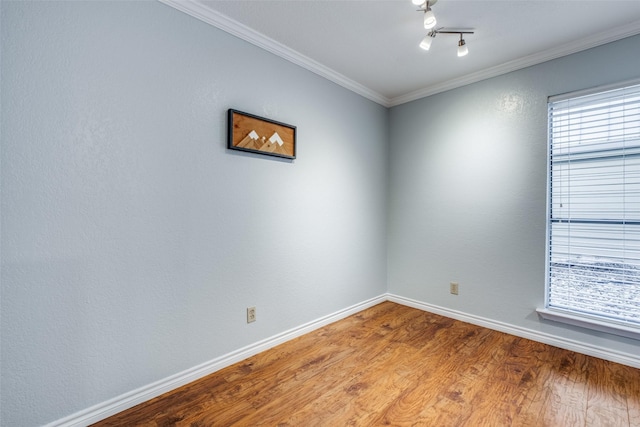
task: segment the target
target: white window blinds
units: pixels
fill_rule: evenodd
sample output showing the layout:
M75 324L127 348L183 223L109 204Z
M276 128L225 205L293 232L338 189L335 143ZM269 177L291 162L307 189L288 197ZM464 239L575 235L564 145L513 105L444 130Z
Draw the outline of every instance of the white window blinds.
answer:
M562 310L625 326L640 327L640 83L623 87L602 89L596 92L565 95L549 98L549 188L547 308Z

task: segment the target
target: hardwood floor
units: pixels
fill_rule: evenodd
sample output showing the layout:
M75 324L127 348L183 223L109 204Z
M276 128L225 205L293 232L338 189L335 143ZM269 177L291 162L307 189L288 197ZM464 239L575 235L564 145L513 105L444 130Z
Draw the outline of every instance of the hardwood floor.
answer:
M98 423L95 426L330 426L617 426L640 426L640 370L494 331L389 302L385 302L255 356Z

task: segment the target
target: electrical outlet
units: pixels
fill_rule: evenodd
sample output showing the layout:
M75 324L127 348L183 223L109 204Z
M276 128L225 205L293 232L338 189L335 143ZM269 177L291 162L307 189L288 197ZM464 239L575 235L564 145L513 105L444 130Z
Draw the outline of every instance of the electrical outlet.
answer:
M458 283L454 282L450 282L450 293L456 295L458 295L459 285Z
M247 323L255 322L256 320L256 307L248 307L247 310Z

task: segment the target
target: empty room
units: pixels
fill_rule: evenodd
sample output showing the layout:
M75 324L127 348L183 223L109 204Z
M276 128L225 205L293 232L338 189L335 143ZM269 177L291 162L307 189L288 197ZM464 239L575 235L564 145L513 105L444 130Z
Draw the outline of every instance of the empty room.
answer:
M0 0L0 329L0 426L176 425L403 426L640 426L640 1L541 1L387 0L254 1L236 0L44 1Z

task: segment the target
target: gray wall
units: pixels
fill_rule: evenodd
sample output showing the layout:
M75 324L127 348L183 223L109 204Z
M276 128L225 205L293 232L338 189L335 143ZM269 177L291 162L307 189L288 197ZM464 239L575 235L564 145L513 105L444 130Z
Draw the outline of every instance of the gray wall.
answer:
M1 2L2 66L1 226L2 426L32 426L52 421L386 292L386 207L388 110L305 70L158 2ZM226 109L235 108L298 126L298 159L292 162L226 150ZM256 305L258 322L246 325L244 308Z
M38 425L58 419L386 292L518 327L626 353L639 354L638 342L541 322L533 310L543 305L546 171L546 96L636 77L640 66L640 37L631 38L387 110L313 74L157 2L1 2L1 10L1 259L1 425ZM298 125L299 158L292 162L226 151L226 109L232 107ZM258 307L258 323L245 324L245 307ZM448 294L448 282L460 282L460 296Z
M640 37L637 36L392 108L390 122L390 151L389 292L397 295L509 326L636 356L640 353L640 342L539 320L535 310L544 307L545 266L547 142L547 96L640 77ZM449 284L459 282L459 296L449 294Z

